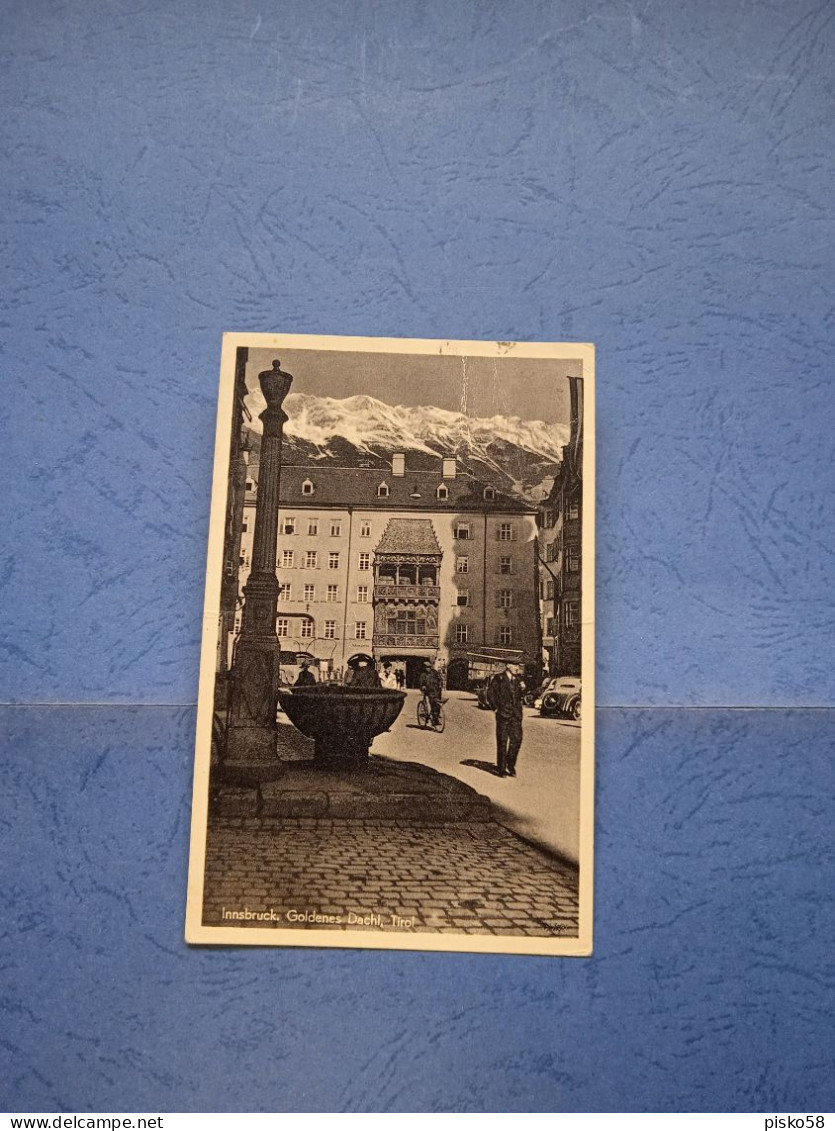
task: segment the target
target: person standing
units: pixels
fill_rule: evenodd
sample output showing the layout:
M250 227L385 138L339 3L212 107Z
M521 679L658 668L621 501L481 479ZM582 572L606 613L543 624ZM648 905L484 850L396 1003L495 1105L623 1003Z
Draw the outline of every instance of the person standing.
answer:
M383 664L383 669L381 677L381 684L384 689L398 689L398 681L390 663L387 662Z
M380 679L371 657L361 656L354 661L349 661L349 665L353 668L353 675L350 685L352 689L375 689L381 686Z
M317 680L310 669L310 661L303 660L295 683L295 687L314 686Z
M510 660L506 662L505 671L494 676L489 684L489 702L496 716L497 768L499 777L516 777L516 764L523 737L522 712L524 684L520 678L520 665Z

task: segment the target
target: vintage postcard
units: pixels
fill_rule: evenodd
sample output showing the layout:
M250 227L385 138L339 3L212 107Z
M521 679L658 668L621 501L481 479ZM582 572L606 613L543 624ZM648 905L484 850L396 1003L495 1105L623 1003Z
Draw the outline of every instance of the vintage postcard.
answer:
M576 955L591 953L594 676L594 350L587 344L415 340L227 334L223 344L200 681L186 938L191 943L385 948Z

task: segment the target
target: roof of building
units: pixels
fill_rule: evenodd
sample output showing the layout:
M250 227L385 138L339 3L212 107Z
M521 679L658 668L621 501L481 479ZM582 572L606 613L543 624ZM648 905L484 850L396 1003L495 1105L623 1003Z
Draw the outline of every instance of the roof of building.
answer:
M493 489L470 474L459 469L455 477L443 478L439 461L438 471L407 471L405 476L394 476L389 468L366 468L283 464L281 471L280 502L282 506L295 505L313 506L320 508L348 506L375 510L405 509L458 512L466 509L502 513L533 513L537 508L519 498ZM248 477L257 481L258 465L249 464ZM302 486L306 482L312 483L312 492L305 493ZM438 487L446 488L439 498Z
M427 519L415 519L391 518L375 551L380 554L441 555L441 550L431 522Z

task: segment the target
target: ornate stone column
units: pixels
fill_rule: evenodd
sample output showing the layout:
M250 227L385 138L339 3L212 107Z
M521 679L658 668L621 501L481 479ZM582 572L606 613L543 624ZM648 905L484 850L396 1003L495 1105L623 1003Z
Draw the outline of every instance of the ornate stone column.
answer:
M259 374L259 382L268 407L259 415L263 423L251 572L245 587L241 630L233 658L231 697L225 762L233 766L258 765L273 762L276 756L276 718L278 675L278 639L276 633L278 586L276 567L279 496L283 426L288 418L281 406L292 384L292 376L282 371L278 360L273 360L272 369Z

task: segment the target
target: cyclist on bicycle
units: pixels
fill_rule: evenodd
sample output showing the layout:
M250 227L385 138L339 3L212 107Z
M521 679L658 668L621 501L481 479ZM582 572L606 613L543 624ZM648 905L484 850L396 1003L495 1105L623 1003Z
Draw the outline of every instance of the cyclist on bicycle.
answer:
M429 700L432 726L438 726L442 700L442 683L440 675L433 666L428 658L424 663L424 667L420 677L419 687L425 699Z

